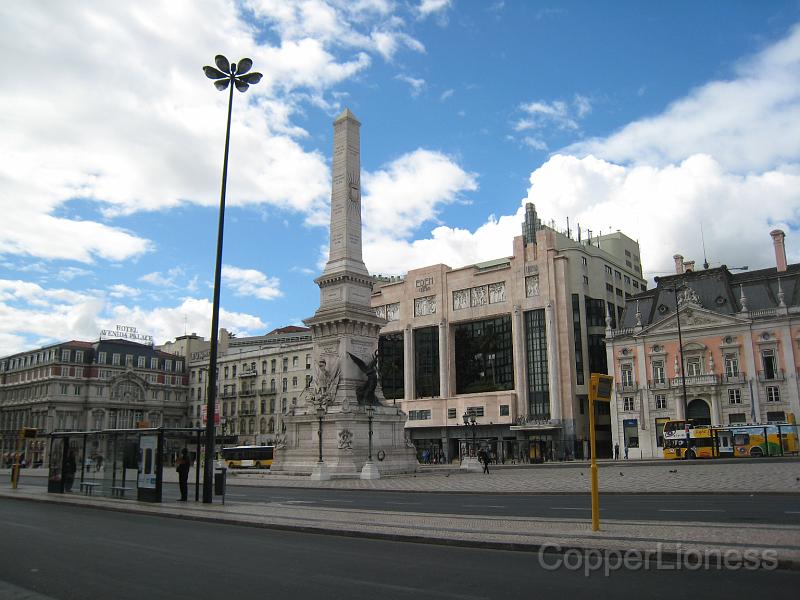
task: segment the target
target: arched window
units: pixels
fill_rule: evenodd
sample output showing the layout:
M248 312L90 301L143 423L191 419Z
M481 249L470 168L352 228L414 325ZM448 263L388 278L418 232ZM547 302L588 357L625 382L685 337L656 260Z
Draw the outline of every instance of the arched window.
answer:
M260 426L259 433L264 434L267 432L266 429L266 419L261 417L260 422Z
M274 419L270 418L269 423L268 433L274 433Z

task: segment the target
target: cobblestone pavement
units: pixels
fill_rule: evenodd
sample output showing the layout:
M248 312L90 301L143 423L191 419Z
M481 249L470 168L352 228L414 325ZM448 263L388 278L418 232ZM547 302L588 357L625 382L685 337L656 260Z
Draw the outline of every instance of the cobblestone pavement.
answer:
M590 471L588 462L568 465L537 465L521 467L492 467L488 476L478 472L460 472L457 468L441 467L425 467L417 474L382 478L378 480L338 479L322 482L312 481L305 477L263 473L233 472L228 482L233 485L263 485L267 486L443 492L522 493L554 493L587 492L590 485ZM725 463L709 462L673 462L643 463L619 461L602 463L598 469L600 490L609 493L749 493L800 493L800 458L771 462L752 460Z

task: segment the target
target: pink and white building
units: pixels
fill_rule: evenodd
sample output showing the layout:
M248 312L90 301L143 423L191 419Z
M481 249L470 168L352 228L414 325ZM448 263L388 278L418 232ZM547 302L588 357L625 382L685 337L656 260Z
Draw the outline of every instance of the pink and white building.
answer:
M606 330L607 361L615 380L615 391L611 404L612 438L621 448L629 446L631 458L662 457L663 423L670 419L692 418L695 422L716 425L779 422L800 414L798 375L800 368L800 264L787 265L783 230L771 231L777 263L774 267L747 272L733 273L726 267L697 270L679 254L675 256L676 274L655 279L657 286L628 299L621 328L612 330L610 320Z

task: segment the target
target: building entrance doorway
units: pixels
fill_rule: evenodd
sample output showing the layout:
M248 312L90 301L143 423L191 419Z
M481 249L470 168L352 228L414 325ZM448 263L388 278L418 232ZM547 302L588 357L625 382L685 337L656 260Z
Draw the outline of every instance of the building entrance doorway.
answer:
M690 401L687 407L687 419L692 421L696 425L704 425L711 426L711 421L710 406L703 399L695 399Z

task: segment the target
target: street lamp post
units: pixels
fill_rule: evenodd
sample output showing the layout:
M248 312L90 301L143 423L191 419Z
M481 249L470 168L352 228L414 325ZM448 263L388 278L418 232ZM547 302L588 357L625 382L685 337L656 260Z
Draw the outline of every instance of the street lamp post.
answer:
M368 462L372 463L372 446L373 432L372 423L374 415L375 409L371 404L366 407L366 411L368 418L369 425L368 440Z
M215 80L214 85L220 92L230 87L228 107L218 228L210 342L207 405L207 418L204 481L203 482L203 503L213 503L213 464L215 436L215 410L217 375L216 367L218 338L220 291L225 203L233 91L234 87L241 92L245 92L249 86L258 83L263 75L256 72L249 72L253 64L251 59L243 58L237 63L231 63L222 55L216 55L215 60L216 67L204 66L203 71L208 78Z
M676 309L676 317L678 337L680 361L681 365L680 372L682 387L683 405L684 419L688 419L688 407L686 383L685 364L679 310L679 302L678 293L679 289L683 289L685 285L681 284L679 285L674 285L667 289L673 290Z
M465 426L471 428L472 434L472 445L469 453L470 457L475 456L476 434L477 422L473 411L465 412L462 418Z
M322 431L323 423L323 419L326 413L326 408L321 405L316 408L316 413L318 420L318 429L319 451L319 455L318 462L321 466L323 463L323 436Z

